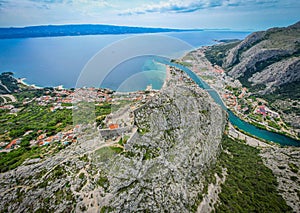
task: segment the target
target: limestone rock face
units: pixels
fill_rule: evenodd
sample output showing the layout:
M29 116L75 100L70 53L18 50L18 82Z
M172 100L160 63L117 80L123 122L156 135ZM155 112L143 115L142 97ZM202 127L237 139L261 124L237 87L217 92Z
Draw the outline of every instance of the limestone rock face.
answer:
M120 143L104 142L102 138L88 136L78 144L73 144L62 150L53 156L43 159L28 162L13 170L0 174L0 211L17 212L47 212L85 212L148 212L195 212L202 199L205 183L205 174L214 163L221 149L221 140L227 120L227 115L211 98L205 91L199 88L189 80L187 76L179 71L178 75L174 73L163 89L149 101L134 111L135 127L136 131L126 143L122 145L124 149L120 152Z
M228 68L232 67L234 64L238 63L238 55L241 50L246 49L247 49L257 43L262 40L265 35L265 32L263 31L259 31L261 32L255 32L250 35L237 46L228 51L227 57L225 59L223 63L223 67Z
M289 54L289 52L284 50L268 49L262 49L262 48L258 46L252 48L245 52L241 54L240 58L240 62L230 70L228 74L236 78L237 78L241 77L245 75L250 75L251 77L251 74L256 72L259 71L259 64L277 57L283 57Z
M262 91L260 92L263 94L270 93L276 90L276 88L289 83L291 82L300 81L300 58L298 57L293 57L284 61L278 62L271 65L262 71L263 72L256 73L248 80L254 85L262 84L266 85L266 88ZM277 70L281 70L281 72L277 72Z
M120 190L121 186L117 186L124 180L128 180L128 183L124 184L126 190L113 195L112 206L122 212L143 211L148 210L152 212L159 212L163 211L174 212L190 212L197 203L199 194L203 189L203 181L204 173L216 159L220 150L220 143L226 120L226 115L210 98L208 94L199 89L190 88L180 85L173 85L162 91L160 95L144 106L135 112L136 122L137 127L143 132L133 139L129 141L126 147L128 152L133 153L138 153L139 159L131 158L132 166L127 165L126 170L124 167L124 174L113 180L115 188ZM120 165L120 163L129 160L124 158L114 164ZM117 172L113 170L111 175Z
M263 76L262 72L272 69L272 73L275 75L281 75L285 70L281 69L291 62L299 60L300 44L300 21L294 25L284 28L273 28L266 31L255 32L250 35L234 48L228 50L226 56L223 61L223 67L229 71L228 74L236 78L244 77L246 81L257 73ZM300 70L295 66L289 66L295 72ZM266 78L270 75L264 77L266 80L271 81ZM293 81L295 79L289 79Z

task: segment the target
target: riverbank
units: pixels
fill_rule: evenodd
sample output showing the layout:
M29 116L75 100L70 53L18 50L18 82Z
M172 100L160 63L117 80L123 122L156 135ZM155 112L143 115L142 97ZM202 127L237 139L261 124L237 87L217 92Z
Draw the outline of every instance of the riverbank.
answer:
M286 132L284 132L277 130L276 129L265 125L257 122L249 118L247 120L244 115L240 113L236 113L235 111L231 111L233 114L243 121L252 125L259 129L271 132L287 137L291 138L291 139L299 141L300 144L300 138L294 135L290 134Z
M271 147L272 145L256 138L252 137L251 136L244 133L240 131L229 122L228 128L229 126L228 132L229 136L233 137L233 138L245 141L246 144L251 146L254 147ZM274 143L273 145L276 146Z
M221 98L222 96L218 90L214 85L210 85L211 88L219 95L221 103L222 106L223 104L226 110L228 109L236 116L243 121L252 125L262 130L270 131L271 132L289 137L300 142L300 138L295 135L288 132L278 130L274 128L263 124L264 123L259 123L256 121L246 116L240 112L234 110L227 105L225 101Z
M167 84L170 79L171 75L171 71L169 66L166 66L166 77L164 82L160 90L161 90L167 87Z

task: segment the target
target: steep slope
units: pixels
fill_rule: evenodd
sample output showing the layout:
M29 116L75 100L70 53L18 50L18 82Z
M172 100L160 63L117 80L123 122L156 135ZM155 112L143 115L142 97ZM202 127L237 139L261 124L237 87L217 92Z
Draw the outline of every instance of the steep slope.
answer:
M208 94L199 89L188 87L180 83L173 84L169 85L161 94L135 113L137 127L146 134L139 135L128 143L129 152L137 153L141 153L146 161L140 161L139 172L132 178L132 173L136 174L136 165L129 167L129 171L124 174L126 178L135 179L131 181L135 183L130 192L115 194L113 201L114 207L123 206L122 211L134 211L135 209L146 210L153 212L167 211L182 212L189 212L196 208L199 201L199 196L204 188L204 174L216 160L220 149L220 144L226 121L225 113L209 98ZM127 183L126 189L130 188ZM163 198L164 202L160 202Z
M294 82L299 81L300 77L299 67L300 57L299 58L300 50L300 21L299 23L286 28L273 28L266 31L258 32L254 33L249 36L237 46L228 51L223 63L223 67L229 71L228 74L235 78L239 78L243 84L253 87L257 85L262 85L265 89L258 91L264 94L280 90L280 86Z
M291 210L277 191L277 182L270 169L265 167L257 149L247 146L244 141L227 138L228 131L224 129L227 122L226 114L210 97L206 92L196 86L183 72L173 69L162 90L146 103L134 111L135 131L127 141L110 139L105 141L97 132L88 133L91 129L81 125L78 131L79 141L63 148L59 145L60 151L57 153L50 149L47 153L25 160L23 164L14 169L0 174L0 212L215 212L239 212L243 210L247 212L265 212L271 209L275 212L290 212ZM291 205L298 209L297 199ZM278 158L278 163L282 164L282 158ZM294 169L299 165L295 162Z
M234 77L239 78L246 83L249 78L255 73L263 71L271 65L278 63L283 62L287 63L287 59L289 59L292 57L299 57L300 51L300 21L294 25L290 26L286 28L273 28L266 31L256 32L247 37L247 38L235 47L228 51L227 55L223 62L223 67L229 71L229 75ZM276 69L273 69L273 72L280 72L280 68ZM293 60L287 64L293 64ZM263 82L252 82L256 84ZM295 76L296 80L298 79L299 76Z
M17 212L55 212L85 211L96 212L111 212L195 212L202 199L206 184L205 175L216 161L221 149L221 141L226 123L226 114L210 97L206 92L196 86L182 72L179 76L174 75L161 92L150 101L134 112L137 131L127 142L123 151L118 144L112 147L100 138L81 140L80 144L73 144L53 157L28 161L16 169L0 174L0 197L1 201L0 211Z

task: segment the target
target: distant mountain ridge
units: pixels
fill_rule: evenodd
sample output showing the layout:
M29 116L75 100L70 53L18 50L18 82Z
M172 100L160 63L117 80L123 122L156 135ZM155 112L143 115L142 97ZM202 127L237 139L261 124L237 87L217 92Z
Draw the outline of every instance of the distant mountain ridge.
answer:
M17 38L42 37L47 37L70 36L93 35L116 34L133 34L148 33L171 32L196 31L201 31L194 29L180 29L158 28L135 27L121 26L108 25L88 24L80 24L78 25L58 25L38 26L18 27L4 28L0 28L0 39Z

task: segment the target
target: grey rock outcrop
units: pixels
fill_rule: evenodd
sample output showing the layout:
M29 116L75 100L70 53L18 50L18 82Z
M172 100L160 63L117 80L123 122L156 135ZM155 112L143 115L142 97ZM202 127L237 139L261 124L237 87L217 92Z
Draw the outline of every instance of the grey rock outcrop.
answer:
M120 152L120 143L105 142L100 138L80 140L79 144L73 144L51 157L34 161L30 161L13 170L0 174L0 200L0 212L48 212L97 212L101 211L106 212L195 212L200 204L205 184L205 174L216 160L221 149L221 140L226 124L226 114L210 97L207 93L190 82L186 83L187 77L178 71L181 76L172 78L164 89L151 100L140 108L135 111L135 125L138 130L124 146L124 150Z
M277 179L278 183L278 188L280 193L286 201L288 205L292 207L294 212L300 212L300 199L299 195L300 187L299 182L300 178L300 174L299 170L300 166L300 153L298 147L291 147L279 148L274 146L262 149L260 155L261 155L265 165L273 171L273 173Z
M256 73L248 80L254 85L263 84L267 87L260 93L264 94L273 92L277 88L282 85L286 84L300 80L300 58L298 57L293 57L284 61L278 62L273 64L269 66L261 72ZM277 72L277 70L281 70L281 72Z
M241 51L249 48L255 44L262 40L265 35L265 32L263 31L259 31L261 32L255 32L250 35L237 46L232 49L228 51L227 56L224 60L223 65L223 67L228 68L232 67L234 64L238 63L239 59L238 60L238 55Z
M294 25L284 28L273 28L266 31L255 32L250 35L246 38L239 44L235 47L227 51L226 56L223 61L223 67L229 71L228 73L233 77L238 78L246 75L249 79L254 73L263 71L273 65L273 64L280 65L280 63L284 63L292 57L299 57L300 47L300 21ZM274 69L278 66L273 66L272 72L282 72L279 65L278 69Z
M125 173L120 173L115 177L118 172L114 169L111 169L108 176L112 176L111 183L111 191L114 192L110 202L110 206L117 211L128 212L144 211L157 212L167 211L168 212L190 212L193 208L197 209L198 197L204 188L203 181L204 173L215 161L220 150L220 143L226 120L225 112L211 100L208 94L200 89L189 88L182 84L168 86L161 94L135 112L136 124L141 133L127 144L126 151L140 157L138 158L122 158L114 162L114 165L118 165L116 169L119 171L121 162L129 162L122 170Z
M290 54L289 51L284 50L272 49L264 49L259 46L256 46L241 54L240 58L240 62L231 69L228 73L229 75L234 77L237 78L242 77L246 74L251 76L251 74L255 73L259 70L260 72L258 64L260 63L264 63L269 60L273 60L274 58L283 57Z

